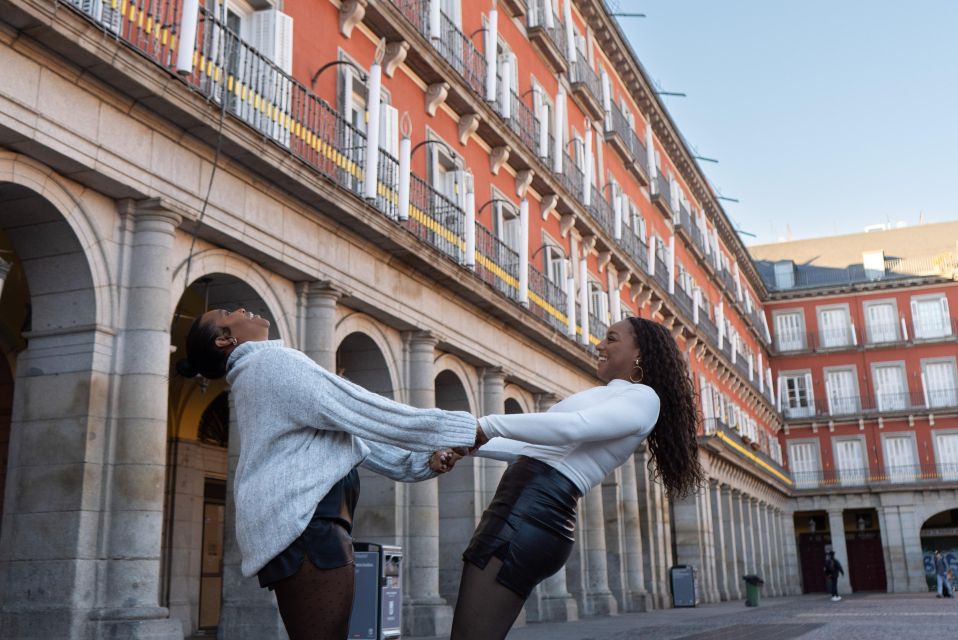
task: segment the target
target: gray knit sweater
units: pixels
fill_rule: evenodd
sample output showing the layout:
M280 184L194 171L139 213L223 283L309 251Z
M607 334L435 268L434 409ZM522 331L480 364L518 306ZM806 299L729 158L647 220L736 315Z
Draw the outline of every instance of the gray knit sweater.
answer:
M242 574L251 577L302 534L317 505L330 488L358 464L397 480L414 481L433 477L427 465L429 454L442 447L470 446L474 443L477 421L468 413L408 407L366 390L326 370L298 351L286 347L279 341L244 342L229 356L227 376L236 416L240 453L235 476L236 534L242 557Z

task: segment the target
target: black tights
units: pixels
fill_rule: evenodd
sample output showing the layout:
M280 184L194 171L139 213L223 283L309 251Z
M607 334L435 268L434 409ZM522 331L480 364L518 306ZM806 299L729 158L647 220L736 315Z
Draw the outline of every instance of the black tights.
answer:
M492 557L483 570L465 561L452 626L451 640L500 640L504 639L524 605L525 599L498 582L496 578L502 563L499 559Z
M280 613L290 640L345 640L348 633L348 626L354 594L355 569L352 564L334 569L319 569L306 557L297 573L276 583L275 592Z

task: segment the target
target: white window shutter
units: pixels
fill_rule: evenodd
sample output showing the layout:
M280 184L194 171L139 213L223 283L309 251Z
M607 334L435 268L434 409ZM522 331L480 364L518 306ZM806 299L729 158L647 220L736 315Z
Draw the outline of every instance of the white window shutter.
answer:
M952 325L949 310L948 298L945 294L940 299L942 310L942 321L945 335L950 335L952 332L951 327Z
M398 158L399 132L398 128L399 114L398 109L391 105L385 104L381 104L380 131L380 147L385 150L394 158Z
M251 45L269 59L286 74L290 74L292 70L293 32L293 22L292 17L274 9L253 12L251 20Z

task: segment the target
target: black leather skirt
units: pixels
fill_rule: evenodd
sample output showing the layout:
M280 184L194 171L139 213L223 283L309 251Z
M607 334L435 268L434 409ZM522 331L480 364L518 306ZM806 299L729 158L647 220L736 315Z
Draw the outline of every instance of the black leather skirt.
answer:
M353 516L360 492L359 472L354 468L346 476L336 483L318 504L311 519L303 533L284 550L263 567L257 575L261 587L272 588L279 581L295 574L307 556L315 567L322 569L331 569L353 564L353 550L351 532Z
M577 501L582 496L576 485L559 471L545 463L528 457L521 457L508 467L499 483L495 496L483 515L468 547L462 556L464 560L482 569L493 556L503 563L496 580L525 599L537 584L560 570L565 564L573 548Z

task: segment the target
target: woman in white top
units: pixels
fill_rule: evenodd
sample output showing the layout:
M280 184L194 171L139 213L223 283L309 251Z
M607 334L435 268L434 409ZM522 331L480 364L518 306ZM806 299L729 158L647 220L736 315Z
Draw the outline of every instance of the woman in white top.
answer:
M697 455L697 417L693 387L686 365L669 331L659 324L639 318L629 318L613 324L598 349L597 377L608 384L578 393L554 405L547 413L492 415L480 419L480 426L489 439L475 454L510 463L463 556L464 567L453 624L452 640L494 640L504 638L534 586L563 567L573 548L577 500L633 455L643 440L647 440L657 478L674 499L697 489L704 477Z
M344 640L355 591L351 526L359 491L358 465L400 481L424 480L446 470L443 458L455 459L452 453L429 454L441 447L474 446L481 435L474 417L467 413L409 407L370 392L323 369L299 351L285 347L280 340L268 340L268 321L241 308L231 312L216 308L196 319L186 338L187 359L177 362L177 372L186 377L226 378L230 388L240 450L233 489L236 512L236 530L244 577L258 576L260 585L275 590L279 609L290 640Z

